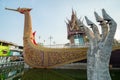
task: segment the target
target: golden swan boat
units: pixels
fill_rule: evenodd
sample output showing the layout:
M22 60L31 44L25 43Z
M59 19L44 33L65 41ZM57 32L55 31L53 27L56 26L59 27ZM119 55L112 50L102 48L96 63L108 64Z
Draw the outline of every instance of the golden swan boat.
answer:
M32 33L32 26L30 13L31 9L29 8L23 8L13 9L5 8L8 10L16 11L21 13L24 14L25 18L24 29L24 34L23 39L24 51L23 53L25 62L31 67L34 68L53 68L57 66L62 65L69 63L70 63L81 60L86 58L87 48L48 48L38 45L34 44L34 37Z

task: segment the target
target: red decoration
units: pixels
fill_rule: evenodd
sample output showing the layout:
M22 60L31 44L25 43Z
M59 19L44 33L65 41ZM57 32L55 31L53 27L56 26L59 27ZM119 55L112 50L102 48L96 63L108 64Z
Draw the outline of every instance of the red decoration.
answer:
M36 31L34 31L32 35L33 35L33 39L32 40L35 45L37 45L36 40L35 42L35 37Z

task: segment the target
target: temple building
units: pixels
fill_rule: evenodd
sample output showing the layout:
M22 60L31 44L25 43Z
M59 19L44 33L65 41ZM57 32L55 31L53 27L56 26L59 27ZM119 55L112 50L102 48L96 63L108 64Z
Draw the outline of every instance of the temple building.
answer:
M79 26L78 22L79 20L76 15L76 13L72 10L71 20L68 20L68 22L66 22L67 26L67 35L68 33L67 38L70 40L70 44L75 45L84 45L85 43L85 33L84 28Z

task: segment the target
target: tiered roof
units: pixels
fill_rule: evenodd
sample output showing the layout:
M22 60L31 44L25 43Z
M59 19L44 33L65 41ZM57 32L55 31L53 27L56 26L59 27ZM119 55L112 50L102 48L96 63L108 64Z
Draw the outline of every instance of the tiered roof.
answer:
M82 33L86 33L85 32L83 28L79 26L79 20L76 15L76 13L72 10L71 20L68 19L68 22L66 22L67 28L68 38L68 40L70 36L73 35Z

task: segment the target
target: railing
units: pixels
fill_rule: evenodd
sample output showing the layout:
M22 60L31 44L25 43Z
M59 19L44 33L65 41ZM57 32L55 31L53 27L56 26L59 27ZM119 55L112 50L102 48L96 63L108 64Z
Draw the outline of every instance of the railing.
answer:
M57 69L86 69L87 65L86 63L69 63L71 64L66 64L62 66L54 67Z
M24 66L24 61L15 61L17 62L13 62L1 63L0 66L0 80L14 80L12 79L23 74Z
M17 61L15 62L10 62L4 63L0 63L0 68L2 69L8 67L16 66L17 64L17 66L22 65L24 65L24 61Z
M10 62L10 57L8 56L1 56L0 59L0 64L6 63Z
M85 48L89 47L89 43L87 43L83 45L77 44L61 44L49 45L43 45L44 47L53 48L83 48L87 47ZM113 44L113 47L118 47L119 49L120 45L117 45Z
M79 45L81 44L57 44L53 45L44 45L44 47L53 48L80 48L85 47L89 47L89 44Z

